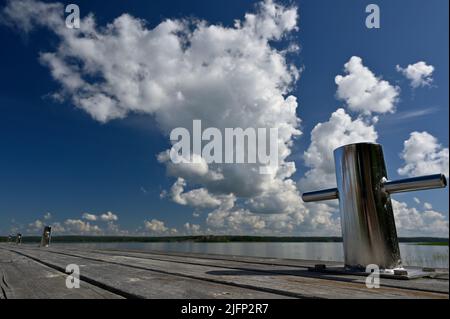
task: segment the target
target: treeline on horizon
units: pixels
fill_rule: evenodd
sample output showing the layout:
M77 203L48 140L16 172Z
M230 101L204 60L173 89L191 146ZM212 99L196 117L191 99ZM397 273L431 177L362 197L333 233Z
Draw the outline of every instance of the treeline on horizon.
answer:
M204 235L200 236L183 236L161 237L127 236L52 236L51 242L56 243L106 243L135 242L139 243L172 242L216 242L220 243L235 242L320 242L324 243L329 242L342 242L342 237L288 237L266 236L223 236ZM439 243L448 244L449 238L425 237L400 237L399 241L403 243ZM22 236L22 243L35 243L40 242L41 236ZM0 237L0 242L7 242L9 237Z

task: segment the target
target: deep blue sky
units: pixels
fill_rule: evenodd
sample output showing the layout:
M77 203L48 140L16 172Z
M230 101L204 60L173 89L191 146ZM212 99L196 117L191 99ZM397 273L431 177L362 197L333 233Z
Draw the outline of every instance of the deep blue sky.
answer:
M54 50L56 42L51 33L42 29L26 37L0 25L0 234L7 234L13 218L18 224L27 224L42 216L46 212L51 212L55 219L79 218L82 212L99 213L113 211L119 215L121 227L131 230L142 225L143 220L155 218L163 220L172 227L179 227L187 221L200 222L192 218L192 209L159 199L160 190L169 188L174 180L166 177L165 168L157 162L155 155L167 148L167 142L154 126L153 120L135 116L101 125L69 103L58 104L45 96L58 89L58 84L52 80L47 68L38 62L38 52ZM401 100L397 107L397 115L381 116L377 129L380 135L379 142L383 144L390 177L398 178L396 171L402 164L399 154L411 131L427 131L438 138L440 143L448 148L449 85L448 0L345 1L306 0L298 2L300 18L297 40L302 49L295 63L306 68L292 94L299 98L298 116L302 119L303 136L296 143L294 156L298 169L296 180L305 172L300 155L309 146L311 129L319 122L327 121L331 113L343 104L335 98L336 88L334 77L342 72L343 66L353 54L362 57L365 64L376 74L401 87ZM234 19L240 19L255 6L251 1L226 0L160 1L110 1L91 0L66 2L80 5L82 16L88 12L94 13L100 25L111 21L124 12L145 19L152 28L166 18L198 17L214 23L232 26ZM397 64L405 66L423 60L435 67L434 87L411 90L407 80L394 69ZM448 191L430 191L409 195L400 195L395 197L413 205L412 195L433 203L434 208L448 215ZM370 3L377 3L381 9L381 30L370 30L365 27L365 6ZM432 108L436 111L426 116L400 120L399 113Z

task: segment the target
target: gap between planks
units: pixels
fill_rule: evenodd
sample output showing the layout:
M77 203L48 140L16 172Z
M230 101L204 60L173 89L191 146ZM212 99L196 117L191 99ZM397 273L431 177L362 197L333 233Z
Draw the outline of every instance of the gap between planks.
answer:
M87 255L82 256L73 254L69 254L61 252L51 251L47 251L55 254L59 254L71 256L77 258L83 258L97 261L106 263L115 264L123 266L134 267L140 269L148 270L153 271L160 271L161 273L161 269L157 269L146 267L137 266L133 265L133 266L122 263L111 261L105 260L101 258L94 258L91 256L85 256ZM162 271L163 272L171 275L182 276L187 276L190 278L201 280L205 280L205 278L200 278L195 276L183 274L176 272L172 272ZM314 295L303 295L297 293L296 296L301 297L314 297ZM230 282L224 282L220 280L216 282L220 283L236 285L236 283ZM415 292L410 292L410 297L417 297L420 295L413 293ZM439 296L439 294L429 294L428 297L434 297ZM289 292L274 290L285 294L287 293L292 294ZM442 295L439 297L448 298L448 292L447 295ZM406 292L403 291L403 297L409 297L404 294ZM166 261L168 262L177 263L177 261ZM258 288L253 286L249 286L253 289ZM395 288L394 290L390 290L391 293L395 292ZM339 287L334 287L334 284L333 287L339 290ZM214 267L210 265L206 265L209 267ZM206 279L209 281L212 279ZM240 283L239 286L243 286ZM267 290L267 287L263 288ZM346 287L340 287L343 289ZM248 288L247 284L245 287ZM223 266L219 268L224 268ZM260 289L262 287L257 287ZM321 279L322 281L325 279Z
M271 274L287 275L309 277L318 279L357 283L361 284L365 286L365 277L355 275L323 274L308 271L306 266L304 266L304 261L295 261L300 264L295 267L281 264L281 260L277 264L259 262L253 263L247 260L242 267L240 260L233 259L219 258L215 256L211 260L204 255L201 257L182 254L183 260L179 260L180 255L171 253L167 254L160 252L125 252L118 250L108 251L110 250L94 250L90 249L82 251L74 249L80 253L88 251L113 257L116 256L122 256L140 259L147 259L191 265L209 266L209 267L233 269L247 271L261 272ZM448 278L441 279L437 278L428 278L409 280L400 280L383 278L381 285L385 287L398 288L420 291L442 293L448 294L449 289ZM279 269L274 269L269 266L275 266ZM56 252L65 253L58 250L53 250ZM259 267L249 267L253 264ZM309 264L313 261L305 261Z

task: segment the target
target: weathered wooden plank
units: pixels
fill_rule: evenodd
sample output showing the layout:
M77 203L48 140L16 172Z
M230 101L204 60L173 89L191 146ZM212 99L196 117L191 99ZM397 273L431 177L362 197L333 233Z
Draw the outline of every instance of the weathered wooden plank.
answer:
M38 263L30 259L8 251L0 249L0 298L7 299L68 299L116 299L121 297L117 295L89 284L85 283L78 289L68 289L65 284L67 275L48 267Z
M234 299L271 299L288 298L289 296L270 293L256 289L247 289L239 287L179 276L143 269L132 268L127 265L119 265L107 263L100 261L95 261L81 257L75 257L51 253L43 249L36 249L23 246L12 250L24 255L55 266L64 268L67 264L76 264L80 266L81 276L89 280L97 282L102 285L118 290L138 298L163 298L168 299L172 298L195 299L204 298L209 299L213 298Z
M187 255L180 256L172 254L166 254L159 252L132 252L100 250L91 250L89 251L101 254L134 257L148 259L154 259L164 261L172 261L187 264L191 264L251 271L257 271L306 277L323 278L330 280L351 282L365 284L365 277L353 275L338 275L329 273L323 274L308 271L306 267L301 266L297 267L280 265L276 265L265 263L260 263L259 260L255 263L251 263L248 259L244 263L240 262L237 258L233 260L224 259L215 258L209 259L204 255L200 258ZM381 286L420 290L434 292L449 293L449 285L448 276L444 276L439 280L429 278L425 278L410 280L398 280L386 278L381 279Z
M369 289L359 283L345 282L316 278L288 275L264 273L257 271L238 270L220 267L215 267L191 264L187 265L176 261L165 261L124 256L111 256L89 252L67 252L41 251L26 249L26 253L53 262L59 262L65 259L73 261L78 257L80 261L98 262L116 266L127 267L126 273L132 269L146 270L199 279L257 289L262 289L282 294L289 294L293 296L316 298L448 298L448 294L435 293L386 287L382 287L378 289Z
M126 250L130 253L137 253L168 256L183 257L194 257L200 259L231 261L236 261L242 263L269 265L275 265L297 267L307 268L312 267L316 264L324 264L328 266L335 266L342 265L342 263L333 261L302 260L298 259L284 259L264 257L243 256L237 255L224 255L216 254L194 253L187 253L168 251L150 251L146 252L138 250ZM123 250L115 249L103 249L104 252L123 252ZM65 249L73 250L78 248L64 245L61 245ZM60 245L55 245L52 247L57 249ZM93 251L99 251L97 248L97 250L93 249ZM89 250L83 248L84 251Z

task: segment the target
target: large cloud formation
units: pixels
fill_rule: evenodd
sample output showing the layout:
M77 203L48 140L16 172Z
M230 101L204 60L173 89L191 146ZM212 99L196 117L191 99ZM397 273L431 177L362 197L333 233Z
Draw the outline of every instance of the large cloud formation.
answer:
M409 139L404 142L404 148L401 154L401 156L405 163L405 165L398 170L399 175L414 176L428 175L433 174L442 173L449 177L449 149L444 147L438 142L437 138L427 132L411 132Z
M364 142L377 142L378 135L372 123L368 123L361 118L352 119L351 117L344 109L340 108L333 113L328 122L320 123L315 126L311 134L311 143L304 155L305 164L310 168L300 182L301 188L307 190L313 190L322 188L335 187L336 182L333 151L340 146L353 143Z
M230 128L278 128L278 166L269 174L261 175L254 165L246 164L223 165L206 163L174 165L169 159L167 151L160 154L157 160L166 165L168 174L177 178L172 190L172 199L179 204L200 208L220 206L224 201L233 203L232 209L239 198L243 207L257 213L289 213L295 210L304 217L306 212L291 176L296 172L295 163L286 161L295 137L301 134L298 128L300 121L296 114L297 104L296 98L288 94L300 74L299 69L286 58L297 46L288 44L283 48L277 48L272 43L288 39L297 28L298 11L296 7L286 7L269 0L257 4L255 13L247 13L242 20L236 20L233 26L212 25L200 20L167 19L152 29L147 28L145 21L124 13L105 27L98 26L92 13L81 20L80 29L66 29L63 18L63 5L59 3L43 3L32 0L9 1L3 13L6 22L26 32L30 32L37 27L46 27L57 35L59 42L56 51L40 53L40 61L49 68L53 77L62 87L53 96L59 100L67 100L101 122L124 118L129 112L151 114L164 134L168 134L173 128L182 127L191 130L193 119L201 119L203 127ZM36 11L47 18L36 20ZM199 185L198 189L184 190Z

